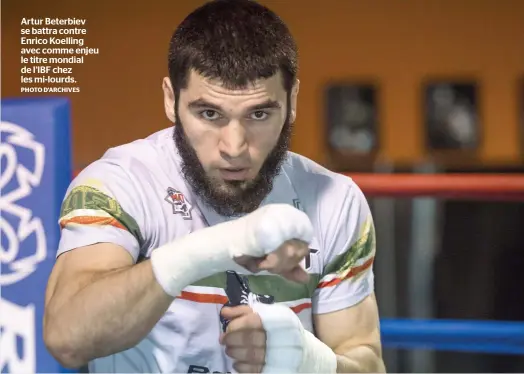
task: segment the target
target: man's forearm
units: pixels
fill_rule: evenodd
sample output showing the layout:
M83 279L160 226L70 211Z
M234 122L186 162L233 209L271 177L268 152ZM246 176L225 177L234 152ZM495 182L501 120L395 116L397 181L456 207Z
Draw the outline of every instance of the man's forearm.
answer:
M47 307L45 327L54 333L47 338L52 341L47 342L50 350L66 366L81 366L91 359L106 356L130 348L146 336L165 312L174 299L165 293L154 277L150 261L145 261L140 264L97 276L67 300L51 300ZM67 308L62 307L65 301Z
M385 373L386 369L382 358L376 351L376 350L368 346L359 346L341 354L337 354L337 373Z

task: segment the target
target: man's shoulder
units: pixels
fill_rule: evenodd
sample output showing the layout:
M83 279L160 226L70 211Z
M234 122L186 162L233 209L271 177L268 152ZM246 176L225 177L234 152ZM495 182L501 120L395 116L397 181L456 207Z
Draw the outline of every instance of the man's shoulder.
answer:
M110 148L109 148L99 160L101 161L112 160L123 165L139 161L143 163L149 161L154 162L155 159L166 155L163 154L170 151L174 151L174 146L170 147L173 143L171 139L172 129L168 128L154 133L144 138L139 139Z
M71 185L71 187L95 181L100 185L114 186L116 184L127 185L129 192L143 185L151 186L152 182L167 174L172 178L176 177L176 167L174 166L175 152L170 129L164 129L145 138L136 140L131 142L113 147L107 150L102 157L96 160L80 171Z
M158 160L167 158L175 152L174 146L170 147L174 142L170 142L172 130L168 128L154 133L144 138L138 139L109 148L101 157L87 166L83 171L97 172L102 173L107 169L110 171L119 168L127 171L134 169L151 165L158 165Z
M336 201L341 195L345 195L350 191L359 188L349 176L335 172L304 156L293 152L288 152L288 156L283 168L290 179L295 189L300 190L305 190L308 195L323 199L328 198L335 198ZM314 190L316 195L310 195Z

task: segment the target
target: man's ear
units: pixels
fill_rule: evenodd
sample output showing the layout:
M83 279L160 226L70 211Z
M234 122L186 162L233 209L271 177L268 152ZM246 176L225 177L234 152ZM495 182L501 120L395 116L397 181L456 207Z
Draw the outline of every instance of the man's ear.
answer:
M165 77L162 82L162 86L164 97L165 112L167 117L171 122L175 123L175 98L173 89L169 78Z
M293 86L291 94L291 103L290 122L293 123L295 122L297 115L297 101L299 89L300 81L299 82L298 78Z

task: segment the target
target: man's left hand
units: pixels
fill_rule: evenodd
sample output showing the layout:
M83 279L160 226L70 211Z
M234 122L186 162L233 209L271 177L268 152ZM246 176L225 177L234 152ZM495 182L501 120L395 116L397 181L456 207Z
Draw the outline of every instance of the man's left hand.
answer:
M234 369L240 373L261 373L265 365L266 345L266 333L263 327L262 322L258 314L254 313L251 307L246 305L230 307L224 307L221 312L221 316L231 321L228 325L226 332L220 336L220 344L225 345L226 349L226 354L234 360Z

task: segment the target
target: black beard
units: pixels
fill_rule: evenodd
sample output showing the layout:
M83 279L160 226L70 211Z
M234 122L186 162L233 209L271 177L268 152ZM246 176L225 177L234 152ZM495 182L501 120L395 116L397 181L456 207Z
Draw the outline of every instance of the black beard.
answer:
M253 212L258 208L263 200L272 191L274 178L280 173L282 164L286 158L292 132L292 125L289 120L289 114L287 117L277 143L264 162L258 175L252 181L230 181L218 182L208 176L202 166L195 150L189 142L178 114L176 114L176 122L173 135L174 140L182 160L181 167L184 178L195 194L205 203L219 214L223 216L230 217ZM227 185L227 189L220 189L219 183Z

